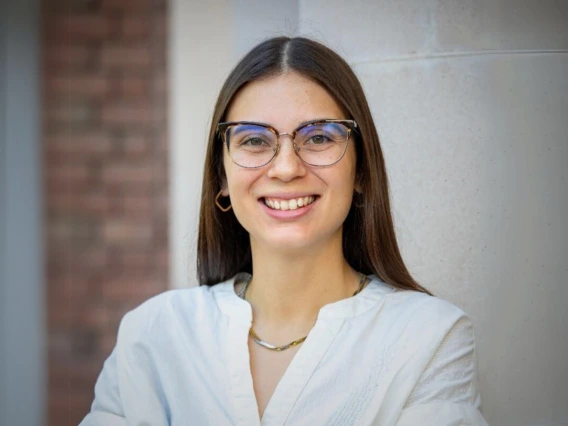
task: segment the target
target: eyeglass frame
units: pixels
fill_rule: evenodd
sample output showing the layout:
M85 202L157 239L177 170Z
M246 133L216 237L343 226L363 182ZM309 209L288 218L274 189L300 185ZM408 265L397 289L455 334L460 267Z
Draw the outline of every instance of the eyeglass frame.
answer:
M343 119L316 119L302 124L291 132L285 132L281 133L277 129L270 125L263 123L251 121L238 121L220 122L217 126L217 130L222 140L233 163L240 167L248 169L257 169L265 166L272 162L279 152L281 146L280 141L280 137L284 135L291 136L294 152L303 163L313 167L328 167L336 164L341 161L347 151L352 132L357 132L358 126L355 120ZM330 164L322 165L317 165L306 162L299 154L300 147L297 146L295 139L298 131L309 125L331 123L336 123L344 125L348 130L345 149L339 159ZM239 164L232 158L228 140L226 138L226 133L229 128L236 125L256 125L264 128L272 132L276 137L276 147L274 150L274 155L264 164L257 166L243 166Z

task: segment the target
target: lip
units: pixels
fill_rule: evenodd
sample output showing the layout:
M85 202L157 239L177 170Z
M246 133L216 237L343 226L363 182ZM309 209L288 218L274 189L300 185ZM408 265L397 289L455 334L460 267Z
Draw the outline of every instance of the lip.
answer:
M319 195L306 193L304 194L272 194L258 199L258 201L264 211L272 218L286 221L295 220L308 214L312 210L314 205L319 201ZM264 198L288 200L308 196L314 196L315 200L307 206L299 207L294 210L277 210L269 208L264 202Z

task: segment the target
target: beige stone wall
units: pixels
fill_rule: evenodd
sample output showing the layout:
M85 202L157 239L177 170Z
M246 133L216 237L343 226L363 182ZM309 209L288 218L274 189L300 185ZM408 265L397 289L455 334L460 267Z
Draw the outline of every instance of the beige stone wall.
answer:
M566 260L568 236L568 192L566 188L568 164L568 2L549 0L400 0L301 0L289 2L266 1L261 8L252 0L214 1L200 4L204 24L198 29L208 43L189 52L181 45L190 46L191 28L181 28L192 16L187 6L172 30L173 86L173 116L172 152L176 152L172 172L172 286L180 286L193 279L192 254L195 236L191 231L197 213L198 187L185 184L201 178L202 150L198 145L184 149L186 139L205 134L210 112L205 112L189 126L180 119L184 110L201 111L205 101L212 105L223 78L243 51L264 37L281 34L310 36L325 42L349 60L363 82L373 110L388 165L397 228L404 256L412 272L429 289L466 310L475 322L484 413L490 424L500 426L562 425L568 421L565 385L568 381L566 362L568 319L565 306L568 295ZM201 98L186 96L191 90L184 76L191 69ZM173 2L182 12L187 2L178 0Z
M300 1L300 31L326 42L348 58L365 85L382 141L391 180L396 222L405 258L416 277L433 292L464 308L475 321L484 413L490 424L502 426L567 424L568 416L566 401L567 308L568 191L568 3L555 1L475 0L451 1L309 1Z

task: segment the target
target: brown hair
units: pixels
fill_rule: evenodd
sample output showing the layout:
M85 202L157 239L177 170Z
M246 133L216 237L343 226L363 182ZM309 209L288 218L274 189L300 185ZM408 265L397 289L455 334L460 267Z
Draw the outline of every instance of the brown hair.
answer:
M340 56L320 43L304 38L276 37L263 42L251 50L234 68L222 87L213 113L205 164L200 215L197 268L200 285L212 285L226 280L240 272L252 272L252 260L249 236L232 211L225 213L216 207L214 200L225 177L223 165L223 144L217 132L217 124L223 121L231 101L237 92L247 83L292 71L316 82L327 90L359 128L356 136L357 180L360 193L356 192L349 212L343 225L343 253L348 263L356 270L366 274L374 274L384 281L398 288L430 293L412 278L403 261L398 247L391 213L387 175L378 135L361 85L351 68Z

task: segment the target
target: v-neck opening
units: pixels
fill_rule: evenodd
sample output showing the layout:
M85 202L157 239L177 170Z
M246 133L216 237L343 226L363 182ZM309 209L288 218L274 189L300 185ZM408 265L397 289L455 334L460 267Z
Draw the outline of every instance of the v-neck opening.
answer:
M261 419L261 425L284 425L292 410L294 405L300 396L317 367L335 338L344 320L339 319L326 324L318 320L284 371L267 403ZM249 363L252 381L252 370Z
M239 274L224 283L216 285L213 289L218 306L229 318L229 327L227 339L227 359L237 424L244 426L256 425L265 426L284 425L291 413L295 404L338 334L341 327L346 319L363 313L375 306L382 297L394 289L371 275L371 280L360 293L355 296L326 305L321 308L314 326L284 371L269 399L261 418L254 388L251 364L251 356L248 345L249 331L252 325L252 307L248 302L240 298L235 291L235 283L249 274Z

